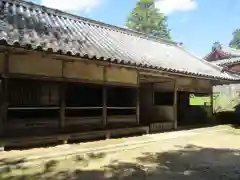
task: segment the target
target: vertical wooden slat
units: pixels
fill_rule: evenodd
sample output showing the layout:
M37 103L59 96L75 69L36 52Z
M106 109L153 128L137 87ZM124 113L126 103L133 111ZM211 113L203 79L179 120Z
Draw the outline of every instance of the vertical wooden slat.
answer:
M65 111L66 107L65 100L65 84L62 83L59 87L60 87L60 128L64 128L65 126Z
M155 97L154 92L154 83L151 83L151 93L152 101L152 105L154 105L154 101Z
M2 85L1 94L1 104L0 102L1 108L1 127L0 134L4 133L5 128L7 123L8 105L8 75L9 57L9 53L7 50L5 53L4 59L3 76L1 84Z
M4 129L3 126L3 113L4 115L3 110L3 101L4 103L3 99L4 101L3 97L4 99L3 88L3 82L1 78L0 83L0 136L2 134Z
M103 108L103 113L102 111L103 119L103 125L106 126L107 124L107 89L106 85L103 85L102 94Z
M137 124L140 124L140 96L139 98L140 94L140 90L138 86L137 88L136 92L137 90L136 97L136 118Z
M138 86L136 90L137 91L136 94L136 120L137 124L140 124L140 80L139 71L137 74L137 82Z
M214 106L213 102L214 104L213 100L214 102L213 95L213 88L212 86L211 95L210 93L211 100L210 104L211 102L211 113L212 123L215 124L216 122L215 121L214 110Z
M178 124L177 119L177 112L178 114L177 109L177 105L178 107L177 101L177 97L178 99L177 94L177 80L175 80L174 83L174 129L177 129L177 122Z
M102 92L102 96L103 110L102 115L103 121L102 119L103 126L106 126L107 124L107 87L104 82ZM105 83L106 81L106 67L104 67L103 70L103 79Z

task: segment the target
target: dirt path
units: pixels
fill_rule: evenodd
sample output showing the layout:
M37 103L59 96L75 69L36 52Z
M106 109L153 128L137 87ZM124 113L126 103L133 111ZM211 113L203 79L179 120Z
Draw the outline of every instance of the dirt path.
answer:
M85 143L73 144L70 145L68 144L56 146L44 148L35 148L27 150L14 150L0 153L0 159L9 158L28 157L33 156L38 157L42 156L43 157L48 155L59 154L71 152L79 150L91 149L95 149L99 147L112 147L116 146L120 144L136 144L140 142L154 141L159 140L169 139L181 137L190 136L200 133L207 132L211 132L220 131L225 129L229 129L229 127L227 126L216 126L218 127L203 128L184 131L171 132L156 134L146 135L128 138L113 139L103 140L95 142L89 142Z
M221 179L226 180L240 180L240 130L232 129L225 131L217 131L217 129L210 130L199 130L195 131L195 135L189 135L185 137L186 131L170 134L172 138L163 140L159 140L146 146L130 150L117 152L109 154L100 153L98 154L92 154L78 155L66 160L48 162L37 168L22 169L18 166L19 170L13 169L15 170L5 169L9 172L2 173L2 179L5 180L15 179L13 180L28 179L41 179L45 180L50 179L62 179L85 180L112 180L116 179L129 180L160 180L158 179L168 180L172 179L183 180L187 179L192 180L217 180ZM154 136L158 137L159 135Z

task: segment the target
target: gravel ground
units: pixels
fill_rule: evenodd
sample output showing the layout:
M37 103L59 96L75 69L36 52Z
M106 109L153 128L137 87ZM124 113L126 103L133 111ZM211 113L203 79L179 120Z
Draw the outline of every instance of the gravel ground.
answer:
M4 173L2 173L0 179L6 180L15 179L13 180L28 179L26 180L36 179L51 180L49 179L90 180L157 180L161 179L166 180L216 180L240 180L240 130L230 128L225 131L218 131L216 127L210 131L202 130L195 130L199 134L183 136L188 132L184 131L165 134L176 138L160 139L158 141L142 147L135 149L108 154L101 153L97 154L92 154L76 155L70 159L59 161L50 161L36 168L30 168L16 167L16 169L6 168ZM164 135L162 134L154 135L154 137Z

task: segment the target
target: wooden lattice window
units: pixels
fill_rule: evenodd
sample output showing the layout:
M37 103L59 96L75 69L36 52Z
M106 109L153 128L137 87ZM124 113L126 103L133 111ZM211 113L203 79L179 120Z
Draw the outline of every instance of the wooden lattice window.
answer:
M15 80L9 82L8 90L9 90L8 96L9 100L9 106L38 106L45 106L58 105L59 103L59 90L57 85L55 84L43 82L19 80L19 81Z

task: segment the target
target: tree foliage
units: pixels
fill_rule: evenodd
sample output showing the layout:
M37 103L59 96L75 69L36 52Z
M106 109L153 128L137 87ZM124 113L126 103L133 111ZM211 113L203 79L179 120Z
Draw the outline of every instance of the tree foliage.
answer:
M158 10L155 6L154 0L139 0L136 5L136 6L131 13L127 20L126 26L130 29L147 34L158 37L162 38L171 39L170 34L170 30L168 29L167 22L167 16L166 16Z
M240 49L240 29L238 29L233 32L233 36L232 40L231 40L229 45L231 45L229 46L237 49Z

